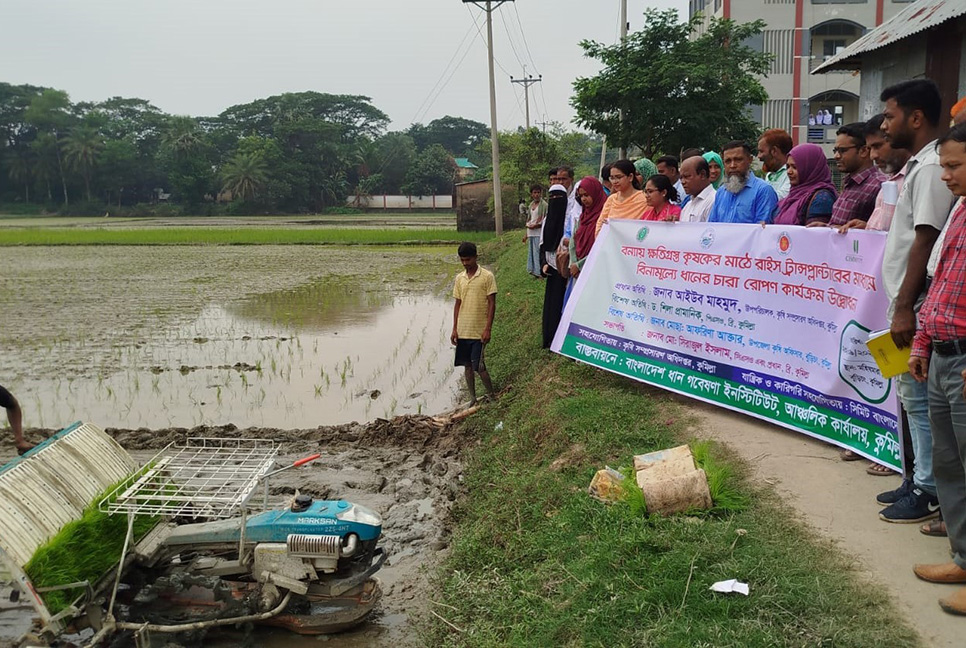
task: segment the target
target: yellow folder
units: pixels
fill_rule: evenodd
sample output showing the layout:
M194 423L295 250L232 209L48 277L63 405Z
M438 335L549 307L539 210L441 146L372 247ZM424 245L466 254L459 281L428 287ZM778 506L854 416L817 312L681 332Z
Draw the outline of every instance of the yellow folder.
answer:
M898 348L892 338L889 329L878 331L870 333L867 345L883 376L888 379L908 371L908 363L911 353L911 347Z

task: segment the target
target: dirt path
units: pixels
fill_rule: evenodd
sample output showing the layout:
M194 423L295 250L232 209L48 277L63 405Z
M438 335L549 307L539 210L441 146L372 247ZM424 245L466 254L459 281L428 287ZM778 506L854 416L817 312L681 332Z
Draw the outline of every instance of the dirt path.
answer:
M899 485L899 477L873 477L865 474L866 462L841 462L836 447L749 417L681 398L700 419L693 434L724 442L750 464L754 479L773 486L785 502L796 510L807 523L835 542L843 552L855 556L855 570L867 579L870 587L886 587L901 611L922 636L924 645L937 648L963 647L966 620L943 613L937 603L938 598L947 595L953 587L926 583L913 576L912 565L918 562L943 562L949 560L949 545L945 539L926 537L918 532L919 525L889 524L878 519L881 508L875 501L876 494Z

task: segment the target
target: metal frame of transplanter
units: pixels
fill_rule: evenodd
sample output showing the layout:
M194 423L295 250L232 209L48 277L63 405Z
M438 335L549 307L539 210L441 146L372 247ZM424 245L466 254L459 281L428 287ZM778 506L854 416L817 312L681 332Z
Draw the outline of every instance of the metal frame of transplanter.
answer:
M126 513L128 517L127 531L119 565L123 566L132 540L134 521L138 515L213 519L233 517L240 512L239 562L244 563L245 530L247 519L247 504L262 479L269 475L279 449L272 440L191 437L183 447L170 444L147 463L145 468L130 476L101 501L99 508L109 514ZM122 571L120 567L116 574L105 626L126 627L114 620L113 610Z

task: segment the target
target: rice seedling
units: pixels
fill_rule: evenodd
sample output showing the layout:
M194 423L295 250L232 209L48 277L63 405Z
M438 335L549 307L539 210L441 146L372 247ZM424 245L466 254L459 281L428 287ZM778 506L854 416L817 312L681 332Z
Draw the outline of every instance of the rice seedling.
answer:
M95 582L116 564L120 557L127 530L127 517L120 515L111 516L98 509L98 503L101 498L97 498L83 513L80 519L68 523L44 545L39 548L24 568L35 587L47 587L84 581ZM80 590L57 590L44 593L43 598L51 612L56 613L66 608L78 594ZM158 522L156 517L137 517L134 522L134 537L138 540ZM116 485L105 490L105 495L115 489ZM145 466L142 472L150 467Z

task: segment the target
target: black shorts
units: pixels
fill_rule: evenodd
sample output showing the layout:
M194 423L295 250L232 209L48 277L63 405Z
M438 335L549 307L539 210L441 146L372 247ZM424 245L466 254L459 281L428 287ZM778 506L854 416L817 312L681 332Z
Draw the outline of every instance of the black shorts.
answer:
M0 408L8 409L13 408L15 402L16 402L12 395L4 387L0 386Z
M455 359L454 366L471 366L474 371L485 371L484 352L484 345L482 341L478 339L458 339L455 352Z

